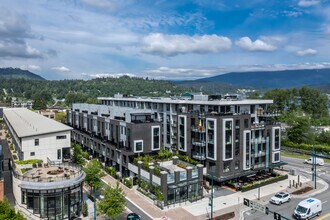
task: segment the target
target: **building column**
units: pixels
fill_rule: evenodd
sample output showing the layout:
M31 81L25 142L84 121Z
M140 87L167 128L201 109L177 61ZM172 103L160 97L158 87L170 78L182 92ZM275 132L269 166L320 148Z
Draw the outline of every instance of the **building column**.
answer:
M201 164L197 164L198 174L198 181L200 185L201 186L199 186L201 190L199 190L199 196L203 196L203 192L202 188L203 182L203 170L204 166Z
M141 173L142 165L142 161L138 161L138 179L139 177L138 185L140 188L141 184Z
M164 198L164 205L167 205L168 199L168 193L167 178L167 172L165 171L161 171L161 185L160 183L161 190L162 194L163 192Z

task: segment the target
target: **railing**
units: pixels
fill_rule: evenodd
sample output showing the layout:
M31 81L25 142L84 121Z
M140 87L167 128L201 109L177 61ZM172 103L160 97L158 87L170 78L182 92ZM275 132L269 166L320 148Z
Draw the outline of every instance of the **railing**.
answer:
M196 153L192 155L193 158L199 160L205 160L206 159L206 155L204 154L198 153Z
M62 162L52 161L47 158L48 164L46 167L34 168L31 170L22 175L17 172L17 168L14 164L14 168L12 171L13 176L18 179L23 181L34 182L58 182L76 178L82 175L83 171L81 167L69 162ZM58 167L58 170L62 170L63 171L58 174L50 175L44 177L40 175L46 175L41 172L46 172L51 170L47 170L47 166L50 167ZM60 174L64 174L60 176L59 177Z

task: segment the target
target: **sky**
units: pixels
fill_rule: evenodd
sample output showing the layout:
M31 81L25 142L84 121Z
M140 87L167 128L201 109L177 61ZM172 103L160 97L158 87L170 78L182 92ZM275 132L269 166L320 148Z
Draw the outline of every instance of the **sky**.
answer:
M26 69L47 79L87 79L111 76L115 77L125 75L170 80L190 80L238 71L330 68L330 0L185 0L0 0L0 67L12 67Z

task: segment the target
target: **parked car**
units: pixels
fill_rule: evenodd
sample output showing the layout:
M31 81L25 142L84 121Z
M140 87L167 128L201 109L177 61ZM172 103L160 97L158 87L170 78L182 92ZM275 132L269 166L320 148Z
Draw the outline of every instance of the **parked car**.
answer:
M299 203L294 211L293 216L296 219L310 219L321 214L322 210L322 203L320 200L313 198L309 198L304 200Z
M271 199L270 202L274 204L280 205L286 202L289 202L291 199L291 197L289 193L285 192L278 192L280 193L276 193Z
M133 213L129 213L127 216L127 220L141 220L142 219L141 216L137 215L139 214Z
M318 165L323 166L324 164L324 160L321 158L316 158L315 161L316 165ZM311 164L313 164L313 158L312 157L308 159L306 159L304 163Z

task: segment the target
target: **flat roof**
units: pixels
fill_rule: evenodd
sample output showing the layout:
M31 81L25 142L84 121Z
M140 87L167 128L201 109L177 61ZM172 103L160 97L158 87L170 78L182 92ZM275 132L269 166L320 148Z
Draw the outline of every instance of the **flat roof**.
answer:
M181 99L161 98L151 98L131 97L132 98L126 97L121 98L107 97L99 97L96 99L101 100L122 101L127 101L148 102L155 103L176 104L191 104L212 105L241 105L262 104L272 104L274 100L253 99L233 100L199 100Z
M7 120L10 124L18 136L19 137L24 137L40 135L59 132L72 130L73 128L42 115L34 112L25 108L8 108L4 110L4 114Z

